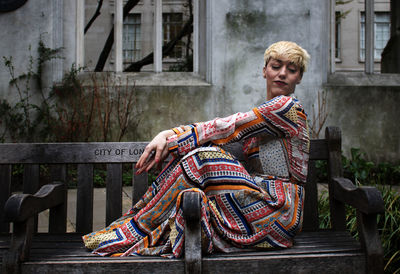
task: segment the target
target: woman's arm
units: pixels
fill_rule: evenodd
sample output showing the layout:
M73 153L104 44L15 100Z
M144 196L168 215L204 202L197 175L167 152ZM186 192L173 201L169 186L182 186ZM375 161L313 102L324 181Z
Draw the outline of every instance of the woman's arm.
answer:
M243 113L237 113L224 118L216 118L212 120L179 127L161 132L147 145L144 152L136 165L139 173L150 170L156 164L161 162L171 153L176 156L182 156L194 149L209 142L214 144L221 145L232 143L259 133L265 133L273 136L280 137L284 136L289 137L297 134L297 120L299 115L304 115L301 107L291 97L283 96L278 96L266 102L260 106L250 111Z
M179 133L174 129L177 134L172 136L167 140L169 149L171 153L177 156L182 156L194 149L209 142L219 145L222 145L235 142L248 137L261 133L268 134L277 137L290 137L297 134L297 128L298 116L302 114L302 108L293 98L285 96L278 96L266 102L253 110L243 113L240 112L224 118L216 118L210 121L198 123L189 126L188 130Z

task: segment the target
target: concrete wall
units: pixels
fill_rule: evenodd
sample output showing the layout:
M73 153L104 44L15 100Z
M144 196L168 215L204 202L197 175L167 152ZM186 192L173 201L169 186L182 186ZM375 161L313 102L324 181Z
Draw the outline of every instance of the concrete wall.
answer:
M343 152L348 156L352 147L359 148L371 159L378 162L383 161L398 162L400 159L400 133L397 120L400 116L400 111L397 104L400 100L400 78L398 74L384 74L366 75L362 73L357 74L341 73L336 73L330 77L326 87L328 107L328 117L326 125L333 125L341 127L343 138Z
M226 102L223 113L244 111L264 101L266 94L265 80L262 76L263 56L265 50L271 43L282 40L289 40L298 43L308 51L312 57L309 71L305 73L301 84L297 87L296 94L308 110L312 106L316 93L326 79L328 62L328 28L327 19L329 14L327 1L310 0L306 1L295 1L285 0L281 1L271 0L246 1L242 0L224 0L222 1L212 1L212 61L212 80L214 85L222 89L225 94Z
M61 79L64 71L68 69L75 60L75 10L74 1L52 0L37 0L33 1L29 1L17 10L0 14L0 46L0 98L6 98L9 100L17 100L17 92L9 87L10 74L4 64L3 60L3 56L12 58L15 69L15 76L28 72L31 55L35 62L38 56L37 50L40 39L44 42L46 47L53 48L63 48L59 54L65 58L55 59L45 64L44 70L45 80L45 86L51 86L52 82ZM37 63L33 63L33 70L36 72Z

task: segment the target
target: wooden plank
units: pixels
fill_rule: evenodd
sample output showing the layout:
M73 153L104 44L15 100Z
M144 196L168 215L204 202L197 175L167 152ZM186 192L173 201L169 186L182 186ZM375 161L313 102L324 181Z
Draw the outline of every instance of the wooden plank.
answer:
M224 254L219 254L205 255L204 258L225 258L229 259L236 258L245 258L243 257L251 258L258 257L261 259L271 257L283 256L287 257L292 256L299 256L303 255L307 256L311 255L334 254L344 254L342 253L351 254L363 254L361 248L348 245L349 246L342 246L333 248L331 247L309 248L305 249L296 248L292 248L281 250L273 250L257 252L250 252L232 253L228 255ZM80 260L104 260L97 255L93 254L82 248L80 249L75 248L65 249L46 249L32 249L30 257L30 261L67 261L79 259Z
M4 206L11 193L11 165L3 165L0 165L0 209L4 209ZM6 222L5 219L4 210L0 210L0 232L9 232L10 228L9 222Z
M328 160L328 172L329 194L331 225L334 230L346 230L346 216L345 207L343 203L339 201L334 198L334 186L331 182L332 178L342 177L343 173L342 157L341 152L341 132L339 128L335 127L327 127L325 133L328 144L329 155Z
M40 186L39 178L40 174L40 166L37 164L26 164L25 166L24 164L23 179L23 193L28 194L33 194L37 191L39 190ZM33 220L34 232L37 232L38 226L38 215L36 215Z
M310 150L309 159L312 160L324 160L328 159L328 144L326 139L314 139L310 141Z
M106 226L121 216L122 210L122 164L107 164L107 170L106 193Z
M77 170L78 174L77 190L76 223L76 232L88 233L92 231L93 227L93 173L93 164L78 164Z
M66 262L25 262L22 266L22 273L130 273L153 274L158 270L163 273L168 274L175 274L184 273L184 264L182 260L176 259L165 259L161 258L155 259L154 258L150 259L143 257L140 260L129 257L125 257L118 260L111 260L105 259L102 261L97 260L87 261L80 261L79 259Z
M137 162L144 149L148 142L108 142L100 143L60 143L38 144L0 144L0 163L51 163L55 164L60 163L104 163Z
M24 166L23 177L23 193L28 194L33 194L40 188L39 179L39 165L37 164L28 164Z
M132 205L135 205L141 198L147 190L148 188L148 173L146 172L143 173L138 175L136 173L137 169L136 169L133 164L133 171L132 190Z
M322 248L326 249L327 248L334 250L342 248L350 248L356 250L360 250L361 248L360 244L352 237L342 238L336 238L333 237L329 238L321 238L317 241L296 241L292 248L284 249L243 249L243 253L236 253L240 255L251 253L256 251L256 253L267 255L273 252L277 252L281 253L284 252L288 253L293 252L297 252L300 250L305 250L316 251ZM35 240L33 242L33 248L38 249L57 249L55 250L64 249L85 249L83 245L82 240L76 241L69 241L69 242L61 240L57 242L52 241L48 241L43 237L41 241ZM232 254L226 254L226 256L235 256Z
M34 238L33 241L40 241L38 242L45 241L60 241L67 242L82 241L81 236L82 238L82 233L66 233L62 234L44 233L37 233Z
M66 185L67 179L67 165L50 165L51 182L59 182L63 183L63 198L64 202L57 206L50 209L49 220L49 233L65 233L67 226L67 183Z
M319 229L318 210L318 193L316 181L316 169L314 160L310 160L308 166L308 172L307 181L305 187L304 213L303 226L303 231L315 231Z
M8 248L10 244L11 238L11 234L7 233L0 233L0 251L4 251L4 250L8 249Z
M203 258L203 273L280 273L284 274L291 273L363 273L365 272L365 259L362 253L351 253L328 254L308 254L310 255L301 254L297 255L261 257L257 256L251 257L219 258L209 257Z

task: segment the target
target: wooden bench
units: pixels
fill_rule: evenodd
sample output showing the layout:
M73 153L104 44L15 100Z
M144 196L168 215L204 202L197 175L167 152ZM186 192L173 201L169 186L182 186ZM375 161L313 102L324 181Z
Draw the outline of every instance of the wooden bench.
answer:
M0 207L5 209L0 216L0 256L2 260L2 272L7 273L95 273L127 272L144 273L242 273L383 273L383 253L377 228L376 216L384 211L383 201L380 193L373 187L355 187L349 180L342 178L341 149L340 129L336 128L326 128L326 139L311 140L309 171L306 195L303 231L295 238L295 244L293 248L223 254L202 255L200 251L199 200L197 193L186 193L184 197L184 212L187 223L184 258L176 259L169 259L158 257L131 257L115 258L95 256L85 249L81 240L81 235L92 231L93 213L93 165L100 163L105 164L107 169L106 190L106 225L121 215L122 209L121 195L122 189L122 163L128 163L133 166L147 143L83 143L37 144L0 144ZM328 160L330 209L333 229L325 230L319 229L317 204L317 187L315 181L315 160ZM76 233L66 233L67 178L67 165L77 165L77 192ZM358 209L358 218L359 242L352 238L345 226L345 203ZM23 194L15 194L9 198L11 185L11 166L15 164L24 164L23 179ZM132 203L137 202L147 187L147 175L133 176L133 186ZM36 233L36 217L38 213L49 208L49 233ZM52 183L42 186L39 178L40 168L42 164L49 164ZM11 220L14 232L9 234ZM237 155L237 147L232 148L233 154Z

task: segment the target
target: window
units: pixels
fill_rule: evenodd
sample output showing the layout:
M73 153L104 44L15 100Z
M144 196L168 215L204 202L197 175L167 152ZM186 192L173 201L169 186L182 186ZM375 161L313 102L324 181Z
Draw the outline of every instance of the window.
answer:
M390 37L390 12L376 12L374 18L374 30L375 34L374 43L374 60L381 60L381 54L388 41ZM363 11L361 14L360 43L360 59L365 61L365 14Z
M335 57L336 59L340 59L341 57L341 49L340 44L341 46L341 39L340 41L341 35L341 13L340 11L336 11L335 14Z
M192 69L187 70L206 79L206 81L211 81L211 24L210 20L204 20L211 17L211 4L210 0L203 1L193 0L190 6L186 0L165 0L139 1L133 13L123 19L123 5L127 0L109 0L109 12L106 16L111 16L110 20L100 19L98 28L109 29L114 25L114 40L111 57L102 59L96 66L96 70L114 70L118 72L124 71L124 65L143 60L142 67L135 68L135 70L143 69L147 71L151 70L158 73L163 71L163 69L172 71L171 66L176 72L179 67L189 68L191 64ZM100 38L101 32L91 32L86 38L84 34L85 10L93 6L86 1L78 1L76 7L76 19L77 29L82 30L76 33L76 64L80 66L86 66L85 61L85 39L94 44ZM181 32L189 18L193 18L193 29L186 30L186 35L169 55L163 59L162 50L163 43L173 40L175 35ZM86 60L99 59L94 51L87 50ZM193 31L192 35L188 35L189 30ZM163 17L163 6L165 13Z
M123 63L131 63L137 61L141 58L141 14L130 14L124 19L123 32Z
M183 14L181 13L163 13L163 43L164 45L174 39L181 30L183 26ZM166 58L177 59L182 59L184 56L184 44L185 44L181 39L175 46L173 50Z

